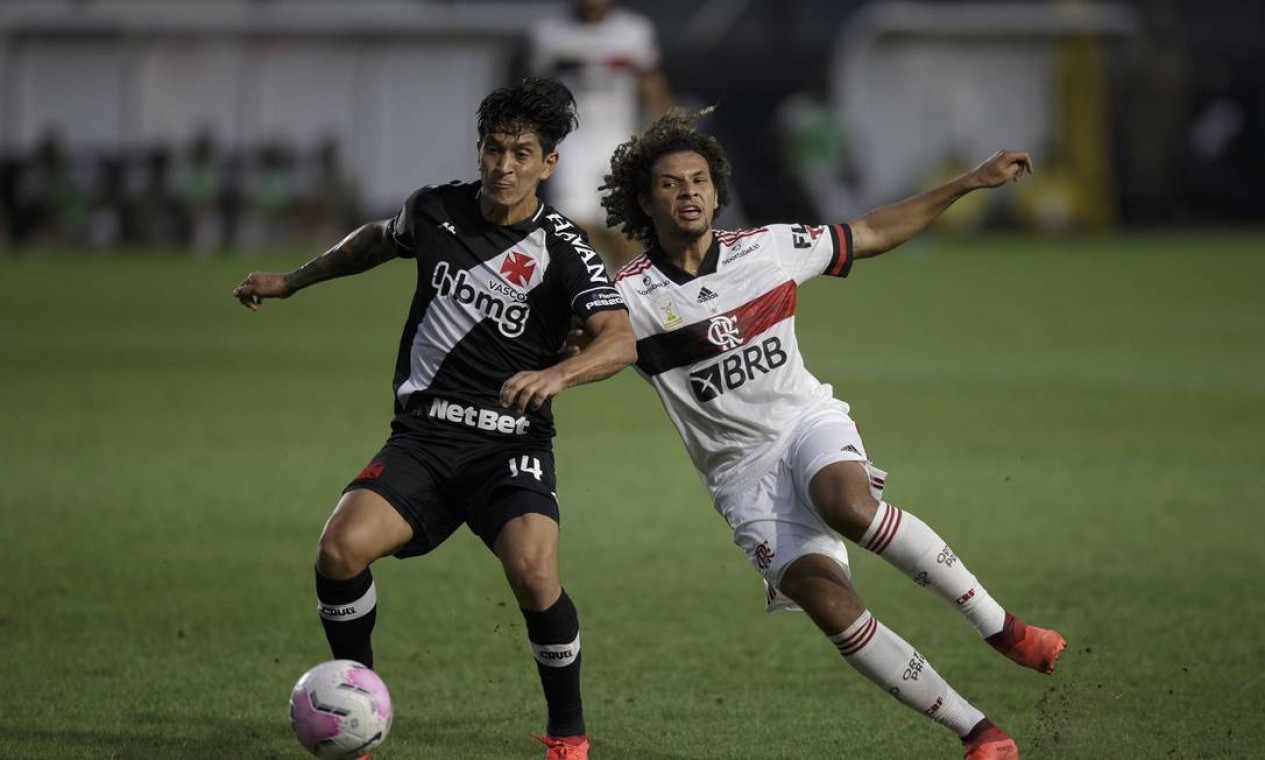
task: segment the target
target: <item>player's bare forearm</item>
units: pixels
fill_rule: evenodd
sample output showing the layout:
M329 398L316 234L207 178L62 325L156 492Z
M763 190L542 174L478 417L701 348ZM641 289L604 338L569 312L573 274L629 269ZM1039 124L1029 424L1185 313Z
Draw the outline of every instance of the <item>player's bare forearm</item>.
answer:
M634 362L636 358L635 337L626 311L602 311L589 318L587 326L593 338L585 347L562 361L544 370L519 372L507 380L501 388L500 402L503 407L523 410L541 408L544 404L567 388L604 379L613 375Z
M923 230L958 199L973 189L960 177L950 182L915 196L871 211L859 218L849 222L853 237L853 253L856 258L862 258L878 255L902 244Z
M636 340L627 312L622 310L601 311L590 317L586 326L593 337L585 348L560 362L553 368L559 372L567 387L603 380L615 374L636 361Z
M1025 173L1032 173L1032 163L1028 153L1021 151L1000 150L977 167L942 185L912 197L871 211L848 223L852 230L854 257L861 258L878 255L898 246L922 231L955 202L967 193L978 189L999 187L1007 182L1016 181Z
M396 256L394 243L390 238L386 222L373 222L360 227L331 249L290 273L264 272L252 272L235 287L232 294L240 303L253 311L259 309L264 299L289 297L302 288L329 279L365 271Z
M396 256L395 244L390 238L387 221L378 221L363 225L326 252L309 261L297 269L285 275L285 284L291 294L311 285L330 279L364 272L385 262Z

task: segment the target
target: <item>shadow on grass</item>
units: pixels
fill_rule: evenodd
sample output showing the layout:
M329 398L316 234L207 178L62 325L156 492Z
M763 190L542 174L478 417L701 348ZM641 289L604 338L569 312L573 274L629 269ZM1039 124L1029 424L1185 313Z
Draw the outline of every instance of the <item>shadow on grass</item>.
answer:
M96 730L69 728L62 730L16 730L10 727L0 727L0 746L5 748L3 756L35 760L60 760L64 758L110 758L114 760L152 760L156 758L238 758L256 760L280 760L298 757L298 753L284 749L289 726L265 727L258 722L225 719L175 726L168 721L166 729L142 717L133 726Z
M457 719L398 718L382 754L383 760L394 758L461 758L465 760L536 760L544 754L543 746L531 738L542 731L522 731L522 723L516 721L513 727L477 714ZM614 760L697 760L699 753L682 748L679 752L663 746L655 735L647 734L644 739L634 742L621 742L609 740L597 735L592 740L593 756Z

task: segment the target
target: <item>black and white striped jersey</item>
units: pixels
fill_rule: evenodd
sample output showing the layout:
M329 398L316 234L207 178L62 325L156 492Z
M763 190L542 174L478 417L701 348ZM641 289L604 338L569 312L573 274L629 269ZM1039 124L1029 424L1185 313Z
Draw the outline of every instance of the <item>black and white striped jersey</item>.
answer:
M543 369L556 363L573 315L585 320L597 311L626 308L582 229L543 202L534 216L518 224L503 226L488 223L479 210L480 183L455 183L416 190L390 225L399 256L416 260L418 282L400 343L394 378L396 417L411 427L463 436L549 438L554 431L550 405L525 413L499 407L499 394L504 381L519 371Z

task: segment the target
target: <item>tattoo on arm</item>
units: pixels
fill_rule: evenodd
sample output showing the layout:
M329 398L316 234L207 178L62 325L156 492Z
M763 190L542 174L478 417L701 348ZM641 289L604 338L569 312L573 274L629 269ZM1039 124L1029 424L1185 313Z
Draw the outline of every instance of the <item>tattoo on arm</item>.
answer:
M372 222L357 229L332 248L293 271L285 275L286 286L292 293L309 286L329 279L360 273L377 266L396 256L395 245L389 236L386 222Z

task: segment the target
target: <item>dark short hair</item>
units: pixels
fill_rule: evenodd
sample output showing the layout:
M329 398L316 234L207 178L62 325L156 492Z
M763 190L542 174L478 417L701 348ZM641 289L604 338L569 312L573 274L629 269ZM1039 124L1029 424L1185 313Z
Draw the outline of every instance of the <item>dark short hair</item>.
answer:
M715 137L696 131L695 121L713 109L709 108L693 113L678 109L671 109L657 120L645 131L617 147L610 161L610 171L599 190L604 192L601 203L607 214L606 223L609 228L618 229L627 237L649 246L657 242L652 219L642 211L638 198L650 191L653 165L665 155L686 151L697 153L706 160L717 194L718 210L728 204L730 196L729 185L731 166L723 148Z
M477 129L480 143L493 132L516 134L528 131L534 132L539 138L545 155L552 153L560 142L578 126L575 99L569 89L557 79L529 77L516 85L498 88L485 97L478 109Z

